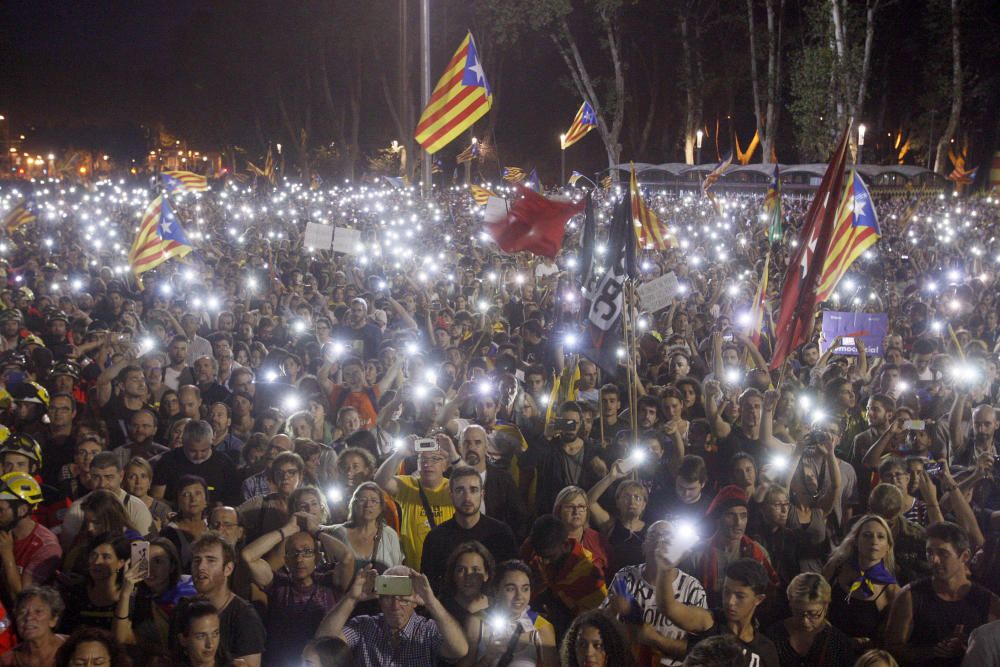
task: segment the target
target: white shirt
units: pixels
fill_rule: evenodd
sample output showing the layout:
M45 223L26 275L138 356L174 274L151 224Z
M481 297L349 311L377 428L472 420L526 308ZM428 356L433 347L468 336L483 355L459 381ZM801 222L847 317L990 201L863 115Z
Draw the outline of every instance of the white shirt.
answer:
M644 563L625 567L617 572L608 588L608 597L601 603L600 608L607 608L612 595L619 595L623 587L635 600L642 612L643 623L649 625L660 635L670 639L683 640L687 638L688 634L668 620L666 616L656 605L655 586L648 583L643 577L646 566ZM707 609L707 600L704 588L696 578L678 569L678 573L672 585L675 598L684 604ZM673 667L682 665L683 660L663 656L659 664Z

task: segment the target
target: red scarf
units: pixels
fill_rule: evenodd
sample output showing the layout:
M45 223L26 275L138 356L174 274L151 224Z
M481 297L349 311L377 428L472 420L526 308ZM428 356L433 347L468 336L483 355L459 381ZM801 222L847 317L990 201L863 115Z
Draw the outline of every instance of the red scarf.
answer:
M758 543L744 534L741 538L739 550L741 558L751 558L761 563L767 571L772 587L777 587L779 582L778 576L763 549ZM709 543L706 556L702 562L701 575L700 579L706 591L715 592L719 574L718 572L717 543L722 540L715 538Z

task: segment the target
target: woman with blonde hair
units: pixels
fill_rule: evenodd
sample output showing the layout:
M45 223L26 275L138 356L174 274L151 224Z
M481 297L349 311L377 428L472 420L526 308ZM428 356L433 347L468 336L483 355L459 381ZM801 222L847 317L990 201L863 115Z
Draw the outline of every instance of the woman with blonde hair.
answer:
M899 667L899 664L889 652L881 649L871 649L862 654L854 664L854 667Z
M831 602L831 586L821 575L814 573L801 573L793 578L786 590L790 612L790 617L771 626L765 634L775 643L781 667L797 667L802 664L815 665L847 665L856 657L850 638L831 624L826 616Z
M609 565L607 540L602 534L587 525L589 517L589 503L587 494L580 486L567 486L558 493L553 504L553 513L568 529L568 537L573 539L592 553L594 562L602 574L607 578ZM527 554L522 553L522 560L529 561L523 557Z
M823 576L831 583L832 595L829 613L830 622L851 637L857 650L866 650L873 645L884 625L890 605L900 589L895 577L894 542L892 532L887 522L880 515L868 514L858 520L842 543L835 549L823 569Z

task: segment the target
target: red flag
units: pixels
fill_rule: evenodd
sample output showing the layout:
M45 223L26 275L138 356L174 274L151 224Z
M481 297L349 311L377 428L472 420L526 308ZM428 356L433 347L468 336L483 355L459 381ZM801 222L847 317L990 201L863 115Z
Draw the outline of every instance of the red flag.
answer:
M486 216L486 230L505 252L528 251L554 260L562 244L567 222L574 215L583 211L584 204L549 199L534 191L521 185L516 185L517 194L508 207L501 203L494 206L493 198L487 203Z
M834 228L839 195L842 190L850 130L850 124L840 141L805 217L798 241L798 246L787 267L780 300L780 308L775 330L776 344L770 364L771 369L779 368L794 349L808 341L812 333L818 289Z

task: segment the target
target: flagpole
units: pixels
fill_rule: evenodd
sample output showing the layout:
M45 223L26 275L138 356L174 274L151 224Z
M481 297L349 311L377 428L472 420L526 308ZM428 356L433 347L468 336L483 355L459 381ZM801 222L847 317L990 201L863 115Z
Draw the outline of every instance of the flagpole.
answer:
M421 13L420 17L421 37L421 71L422 103L424 110L428 106L431 94L430 42L430 11L429 0L421 0ZM423 152L422 177L422 186L424 199L430 197L432 193L432 156L425 148ZM400 74L405 77L405 72Z

